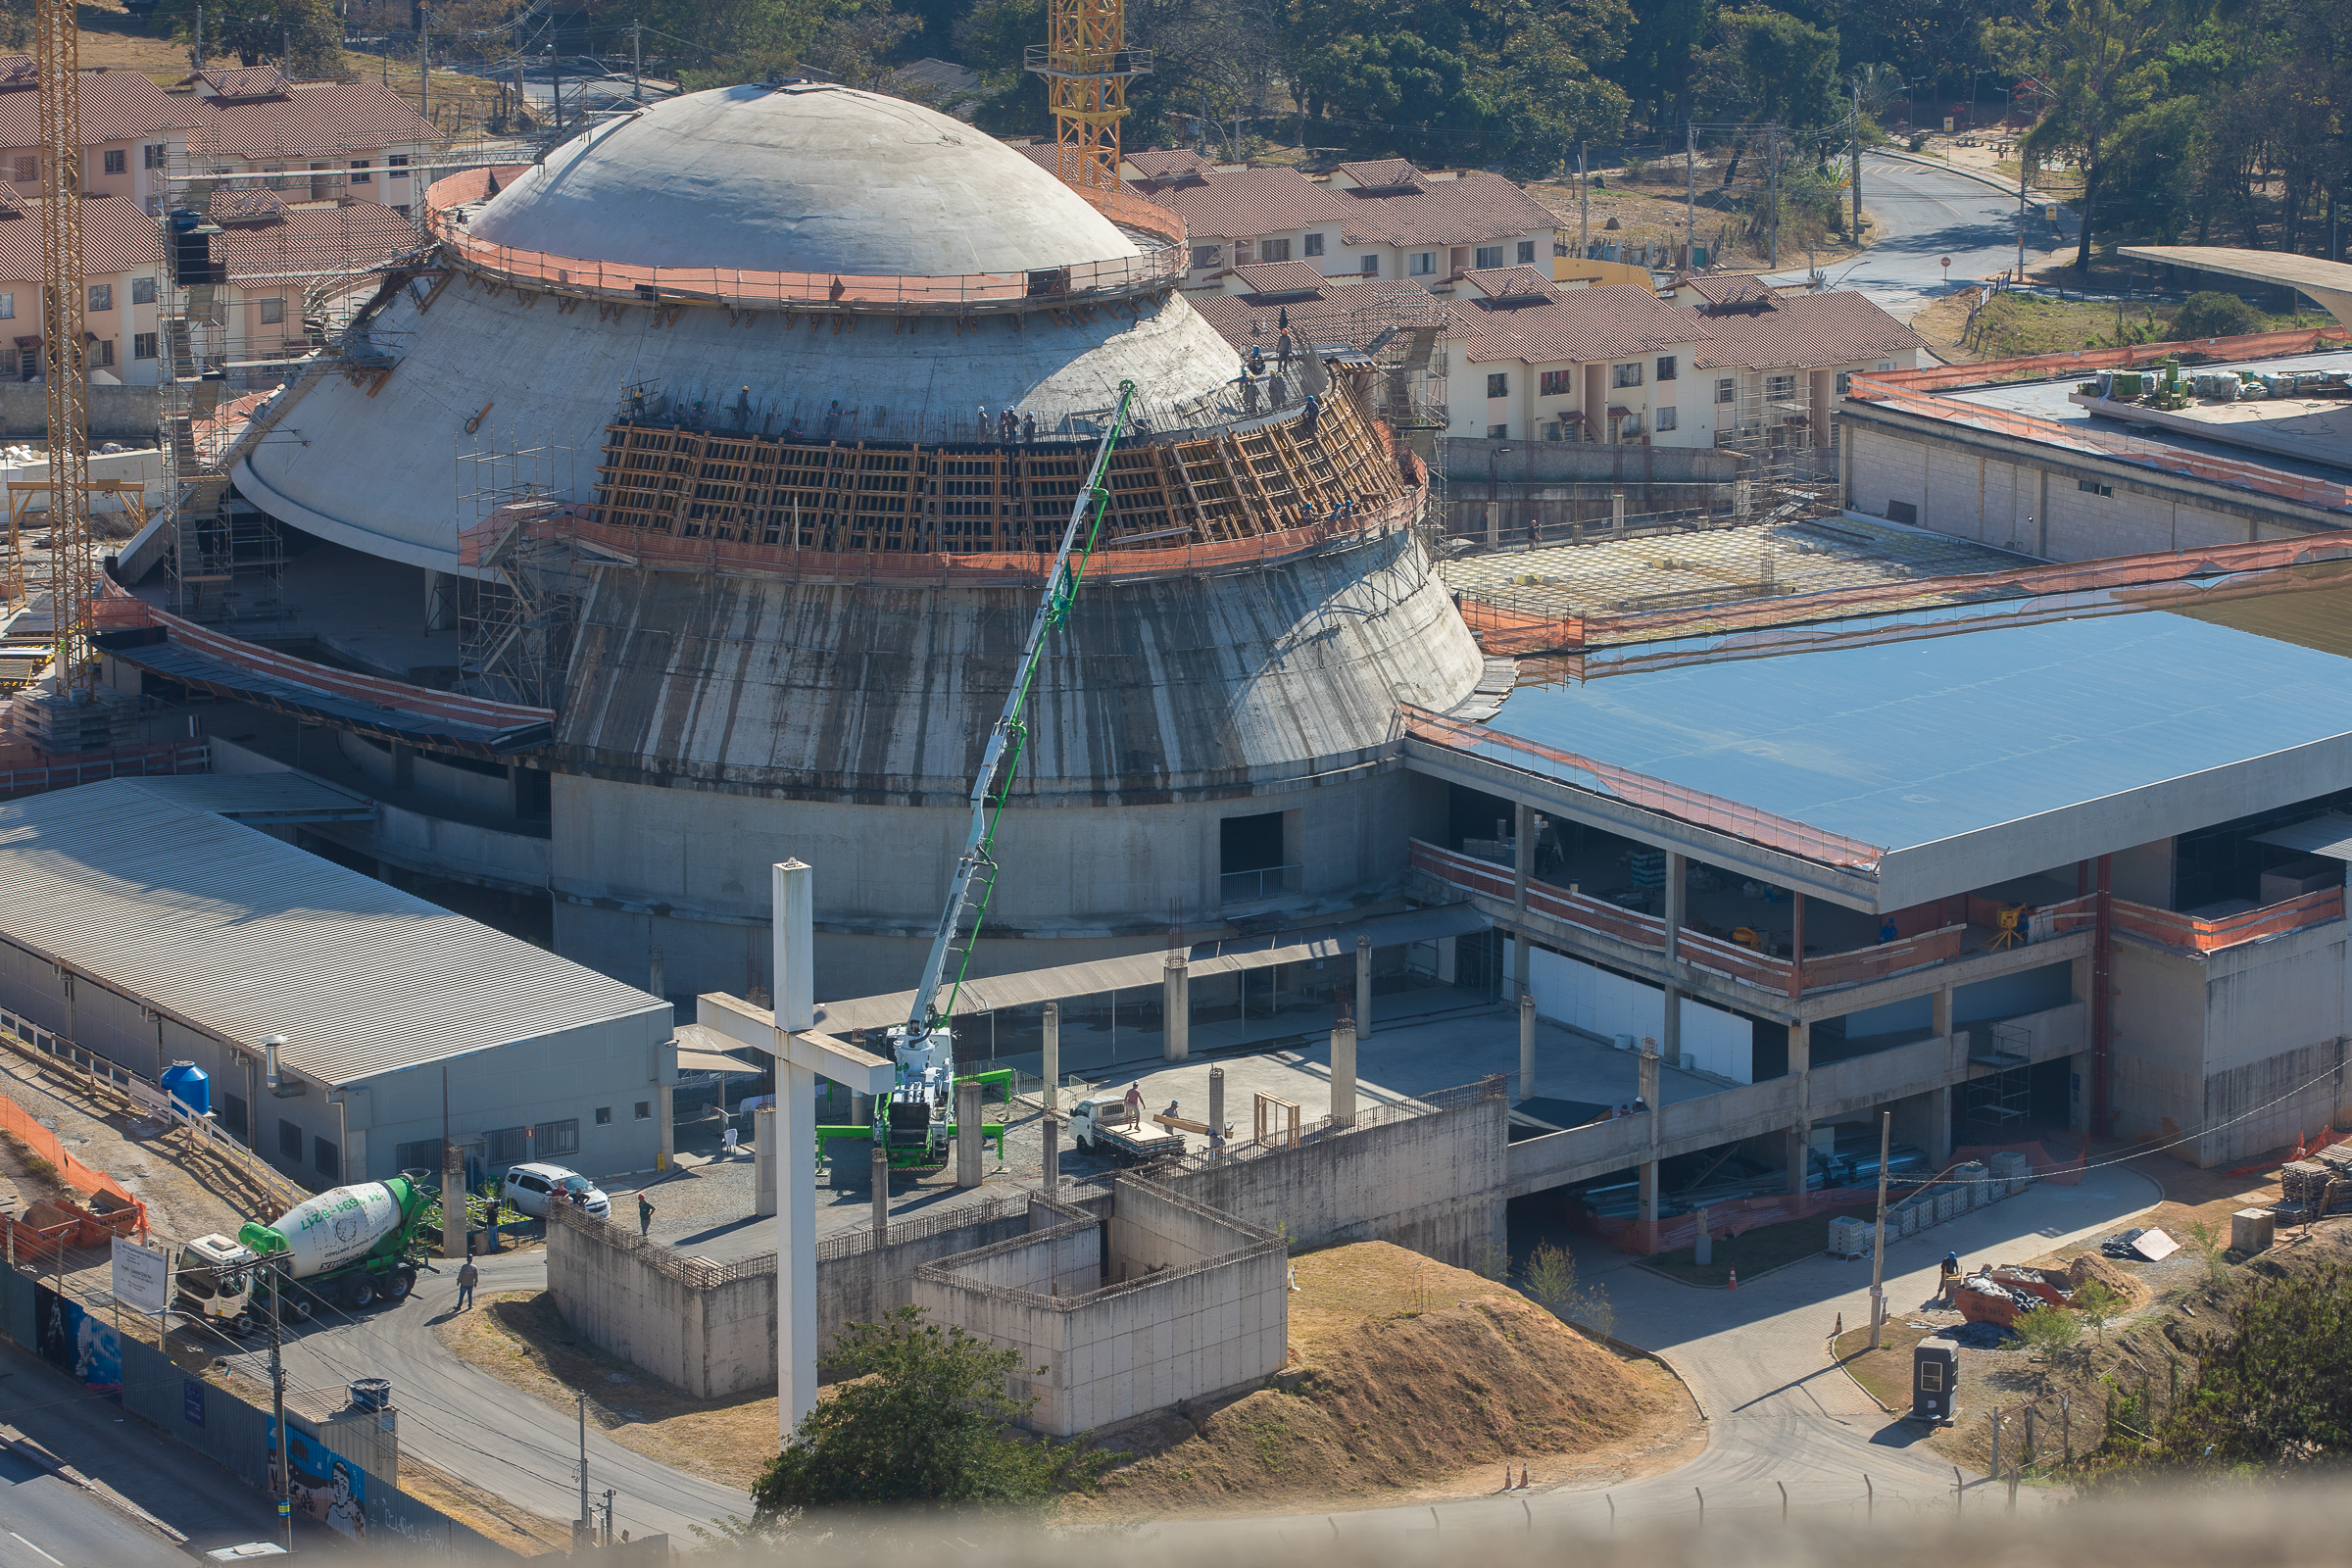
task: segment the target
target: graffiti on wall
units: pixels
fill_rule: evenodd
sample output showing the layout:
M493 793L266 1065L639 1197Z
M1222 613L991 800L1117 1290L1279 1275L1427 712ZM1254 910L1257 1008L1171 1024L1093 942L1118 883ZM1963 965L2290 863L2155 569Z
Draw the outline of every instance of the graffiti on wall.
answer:
M119 1403L122 1397L122 1362L121 1338L112 1324L45 1285L35 1285L36 1353L56 1367Z
M364 1540L368 1532L365 1505L367 1477L362 1468L337 1454L308 1435L290 1428L287 1435L288 1464L291 1475L290 1492L294 1508L350 1538ZM269 1422L269 1438L274 1457L276 1439L275 1421Z

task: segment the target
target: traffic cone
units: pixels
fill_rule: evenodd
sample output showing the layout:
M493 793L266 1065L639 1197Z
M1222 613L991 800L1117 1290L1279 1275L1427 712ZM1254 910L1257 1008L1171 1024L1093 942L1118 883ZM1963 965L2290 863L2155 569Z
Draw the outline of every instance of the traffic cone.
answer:
M1739 1288L1736 1267L1729 1270L1729 1283L1727 1289L1736 1292Z

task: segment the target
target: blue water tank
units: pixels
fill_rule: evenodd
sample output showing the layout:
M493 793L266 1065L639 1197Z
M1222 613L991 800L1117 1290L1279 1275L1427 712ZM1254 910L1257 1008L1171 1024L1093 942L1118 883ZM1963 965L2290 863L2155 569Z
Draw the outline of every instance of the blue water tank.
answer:
M166 1092L174 1096L195 1113L201 1115L211 1111L208 1075L191 1061L173 1062L161 1076L161 1085Z

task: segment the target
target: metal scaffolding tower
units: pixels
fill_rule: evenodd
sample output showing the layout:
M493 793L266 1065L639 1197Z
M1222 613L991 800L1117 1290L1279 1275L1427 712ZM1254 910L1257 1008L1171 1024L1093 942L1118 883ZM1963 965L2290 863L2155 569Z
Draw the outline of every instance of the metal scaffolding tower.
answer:
M91 629L92 565L90 545L81 196L77 10L72 0L41 0L36 21L39 117L41 130L43 282L42 302L50 494L51 679L57 698L89 693L96 674Z
M1055 128L1058 178L1083 189L1119 190L1121 155L1119 122L1127 115L1126 86L1130 78L1152 72L1152 50L1126 48L1124 38L1124 0L1051 0L1048 43L1027 46L1024 69L1045 78Z

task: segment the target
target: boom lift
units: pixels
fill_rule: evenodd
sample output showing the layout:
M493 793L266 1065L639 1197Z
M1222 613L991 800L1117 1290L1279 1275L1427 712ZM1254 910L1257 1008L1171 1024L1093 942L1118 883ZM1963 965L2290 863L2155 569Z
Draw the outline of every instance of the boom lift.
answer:
M1013 684L991 734L969 796L972 817L906 1022L888 1031L898 1079L887 1100L876 1098L872 1126L837 1125L816 1128L820 1152L834 1139L872 1138L894 1167L935 1167L944 1163L956 1129L952 1119L956 1070L951 1019L999 870L994 855L995 836L1026 738L1024 715L1048 637L1064 624L1098 541L1109 498L1107 475L1111 457L1130 420L1135 385L1124 380L1085 480L1080 487L1029 630ZM962 1080L996 1085L1009 1098L1012 1073L1003 1069L962 1075ZM988 1124L987 1133L1003 1147L1003 1124Z

